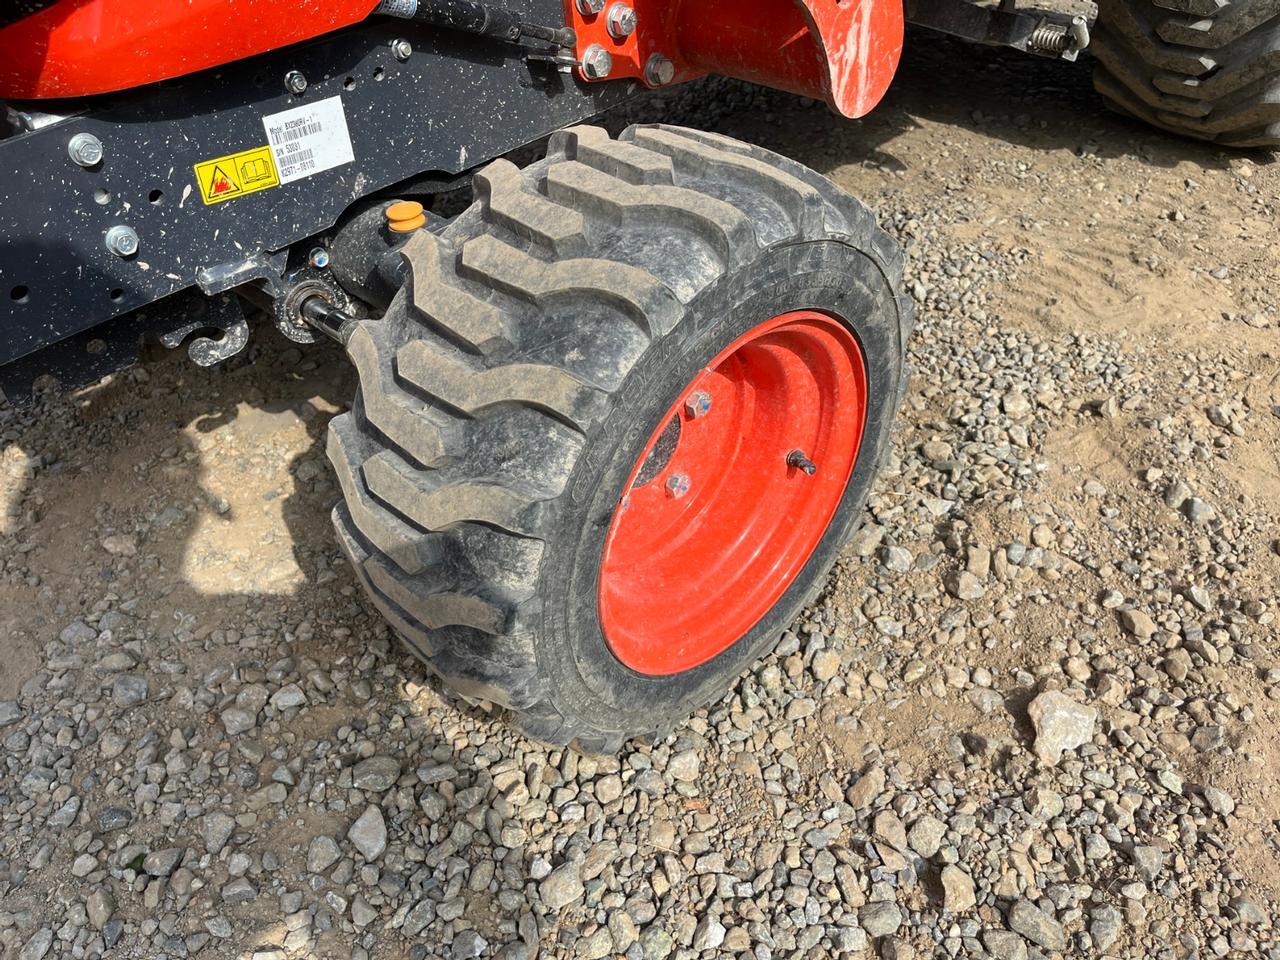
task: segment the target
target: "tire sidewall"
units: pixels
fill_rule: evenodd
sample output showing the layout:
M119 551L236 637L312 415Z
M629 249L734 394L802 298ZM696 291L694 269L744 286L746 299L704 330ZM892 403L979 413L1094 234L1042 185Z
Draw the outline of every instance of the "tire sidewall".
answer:
M897 401L902 368L899 319L892 287L877 262L851 245L834 239L786 244L763 252L751 263L738 266L691 301L675 330L653 342L612 397L610 412L594 427L571 475L540 574L542 629L533 631L539 667L562 710L581 716L603 731L656 730L719 694L775 642L816 588L857 523L883 453ZM621 663L608 646L600 624L597 589L605 539L624 485L658 424L705 364L747 331L776 316L797 309L817 310L841 319L857 337L867 365L867 417L854 471L832 521L811 557L782 597L756 625L715 658L681 673L659 676L642 675Z

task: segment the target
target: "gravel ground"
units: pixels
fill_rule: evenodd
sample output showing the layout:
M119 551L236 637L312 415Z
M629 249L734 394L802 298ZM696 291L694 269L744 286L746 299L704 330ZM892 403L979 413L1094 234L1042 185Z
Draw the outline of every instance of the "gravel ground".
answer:
M211 372L173 361L135 369L77 393L46 392L34 409L0 408L0 949L5 957L453 958L932 957L1280 957L1280 741L1276 585L1280 580L1280 315L1274 230L1280 175L1267 155L1232 155L1166 137L1102 112L1083 70L930 40L917 43L888 102L863 123L845 123L795 99L712 85L667 112L795 155L869 201L909 250L908 282L920 308L912 387L889 466L824 595L730 694L658 744L632 744L616 759L546 749L438 688L363 601L333 542L326 514L337 492L323 457L323 426L352 397L352 374L333 349L299 350L260 331L247 355Z

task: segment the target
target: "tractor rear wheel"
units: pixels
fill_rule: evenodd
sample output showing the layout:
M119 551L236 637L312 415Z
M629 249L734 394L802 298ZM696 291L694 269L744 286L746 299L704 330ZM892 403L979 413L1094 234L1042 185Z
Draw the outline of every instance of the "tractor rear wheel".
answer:
M1090 47L1099 62L1094 85L1114 109L1172 132L1235 147L1280 147L1280 0L1100 0L1098 23Z
M901 394L910 309L900 292L902 257L866 208L802 165L737 141L685 128L632 126L615 141L597 128L575 128L553 136L547 157L524 170L498 160L475 177L477 201L437 236L421 230L402 248L405 282L382 319L362 322L347 345L361 378L353 409L331 421L328 447L345 495L333 513L338 536L369 595L413 651L462 695L506 707L533 738L609 753L631 736L657 734L719 695L772 644L818 587L843 541L856 527Z

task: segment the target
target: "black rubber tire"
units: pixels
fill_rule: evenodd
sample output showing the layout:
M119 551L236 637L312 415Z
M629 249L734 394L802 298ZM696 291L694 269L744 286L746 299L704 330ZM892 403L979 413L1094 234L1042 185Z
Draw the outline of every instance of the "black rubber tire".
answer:
M381 320L363 321L347 345L361 382L354 408L331 422L328 449L346 498L333 511L338 536L366 590L408 645L458 693L508 708L531 737L592 752L614 752L631 736L657 734L721 694L776 639L819 587L841 544L856 527L901 394L910 309L900 291L902 256L867 209L811 170L762 149L705 132L660 126L628 128L616 142L596 127L573 128L553 136L547 157L524 170L498 160L475 177L477 201L437 236L422 230L403 247L406 281ZM654 427L702 366L749 327L798 306L846 317L867 357L871 403L856 471L834 522L796 583L758 625L712 662L657 679L629 671L608 651L597 619L596 580L607 527L622 486Z
M1234 147L1280 147L1280 0L1100 0L1098 21L1090 48L1099 62L1094 75L1095 87L1113 109L1175 133Z

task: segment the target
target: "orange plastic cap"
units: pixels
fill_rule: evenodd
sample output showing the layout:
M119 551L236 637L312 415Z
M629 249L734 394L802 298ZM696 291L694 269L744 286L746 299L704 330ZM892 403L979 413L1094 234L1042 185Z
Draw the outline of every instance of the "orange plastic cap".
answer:
M426 219L422 204L416 201L399 201L388 206L384 211L390 231L405 233L414 231L425 225Z

